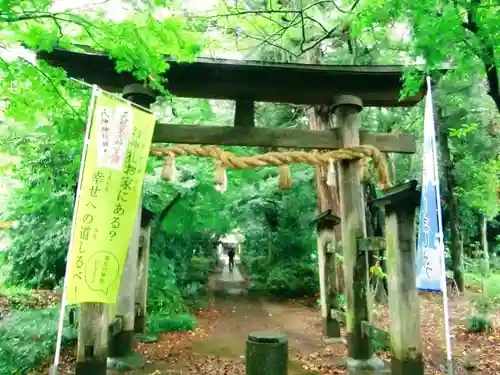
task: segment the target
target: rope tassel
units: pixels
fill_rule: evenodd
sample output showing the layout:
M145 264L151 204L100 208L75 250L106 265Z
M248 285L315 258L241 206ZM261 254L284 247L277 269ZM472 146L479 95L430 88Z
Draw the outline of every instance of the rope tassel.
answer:
M284 164L279 166L279 185L280 189L290 189L292 186L292 178L290 169L289 165Z
M176 181L177 177L177 173L175 161L175 155L171 152L165 159L163 167L161 176L163 180L167 181L172 182Z
M329 186L334 186L335 184L335 170L334 161L331 157L328 162L328 166L326 184Z
M335 182L337 176L334 168L337 161L358 160L367 157L371 158L373 168L376 172L377 179L382 189L391 187L386 160L381 152L371 145L354 146L326 152L309 152L299 151L271 152L259 155L249 156L236 156L229 152L213 146L189 145L177 145L172 147L160 148L151 148L150 155L164 157L169 155L207 157L214 158L217 162L215 184L220 186L216 188L224 192L227 187L227 177L225 173L226 168L237 169L248 169L272 166L279 166L279 184L281 188L290 188L292 183L289 165L294 164L307 164L315 166L328 166L328 172L327 181L328 185Z
M219 192L223 193L227 191L227 172L226 168L220 160L216 160L215 179L215 190Z

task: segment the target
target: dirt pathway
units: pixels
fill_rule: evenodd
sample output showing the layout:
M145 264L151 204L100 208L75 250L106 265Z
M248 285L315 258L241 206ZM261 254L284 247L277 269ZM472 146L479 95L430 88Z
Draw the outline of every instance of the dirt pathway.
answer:
M245 374L244 360L247 335L255 331L278 331L286 333L289 338L289 375L309 375L318 374L312 368L325 368L335 365L336 370L330 374L343 374L340 357L346 354L346 346L341 344L333 345L324 344L321 337L321 323L319 313L316 309L300 306L291 302L278 302L243 293L242 286L244 281L236 267L231 276L225 268L215 284L219 292L225 289L226 293L218 293L210 309L197 315L200 328L189 334L167 334L162 336L158 343L140 344L138 351L149 360L145 368L139 371L133 371L132 375L190 375Z
M216 293L207 310L197 313L198 328L190 332L162 334L157 342L138 344L136 351L147 360L146 367L127 373L133 375L232 375L245 374L245 349L248 334L255 331L278 331L287 335L289 342L289 375L347 375L343 359L347 354L346 344L325 344L322 339L322 327L319 310L303 305L296 301L277 301L247 293L247 283L236 268L231 274L226 267L220 274L213 277L209 284ZM500 311L495 315L494 324L496 328L485 333L472 335L466 332L465 324L473 309L465 297L450 301L450 308L453 318L454 357L459 363L470 357L475 364L475 370L483 375L497 374L500 364L493 353L500 353ZM442 320L442 297L423 293L420 297L422 321L422 339L426 375L444 374L443 368L444 358ZM374 324L381 328L387 328L389 323L388 308L384 306L374 310ZM74 355L66 355L64 365L59 371L60 375L73 374ZM456 375L463 375L467 373L462 365L457 368ZM379 358L390 360L390 353L377 353Z
M148 375L221 374L245 374L244 361L246 340L249 333L255 331L278 331L286 333L289 338L289 375L317 374L308 370L323 363L340 364L339 360L333 362L331 354L345 355L345 345L325 345L321 339L321 325L318 312L306 307L299 307L289 304L262 300L256 297L231 295L226 297L218 296L212 308L212 314L206 317L202 314L198 317L199 329L192 334L181 338L177 335L163 335L160 342L140 345L139 352L149 358L151 362L143 370L132 373L139 375Z

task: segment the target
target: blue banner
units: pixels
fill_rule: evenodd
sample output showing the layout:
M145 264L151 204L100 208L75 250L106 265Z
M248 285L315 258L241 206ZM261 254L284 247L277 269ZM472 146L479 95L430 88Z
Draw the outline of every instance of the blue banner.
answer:
M416 282L417 288L423 290L442 291L442 281L445 272L444 263L444 253L443 234L441 220L441 208L439 186L439 182L437 170L437 160L435 138L435 130L431 87L429 77L427 81L428 88L425 105L424 126L423 163L422 189L416 263L417 271L416 269L417 278Z

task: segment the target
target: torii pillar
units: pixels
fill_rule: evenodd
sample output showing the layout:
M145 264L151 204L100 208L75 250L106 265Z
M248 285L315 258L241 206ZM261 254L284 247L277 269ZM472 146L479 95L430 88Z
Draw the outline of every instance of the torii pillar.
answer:
M336 267L336 252L338 248L335 235L335 226L341 223L340 218L332 214L331 208L317 216L313 223L316 224L318 249L318 261L320 285L321 307L321 312L323 324L323 336L326 343L342 342L341 336L340 323L339 319L334 319L331 314L331 309L338 310L338 300L339 294Z
M138 280L146 284L142 289L147 290L147 269L138 265L147 265L147 258L150 255L143 250L139 259L139 252L141 233L142 199L142 193L139 201L135 223L128 251L119 291L116 307L116 316L120 316L123 321L123 328L121 332L110 338L109 351L109 357L114 359L108 362L112 368L115 363L128 356L133 352L135 341L135 331L138 330L135 324L136 320L145 324L145 316L146 306L141 306L136 309L136 289ZM124 88L123 93L123 97L128 100L143 107L148 108L156 99L155 93L150 89L138 84L132 84ZM138 271L140 268L145 274L139 275Z
M368 266L363 252L358 250L358 240L366 236L364 199L362 185L360 179L360 160L344 160L339 163L340 169L339 173L340 187L342 241L344 260L344 270L346 306L346 332L348 344L348 357L347 364L349 369L375 369L381 367L381 361L373 356L373 352L371 338L362 333L362 322L369 320L367 297L368 279ZM363 107L361 99L355 96L347 95L335 97L334 104L334 111L336 124L340 131L343 147L360 146L360 131L359 113Z

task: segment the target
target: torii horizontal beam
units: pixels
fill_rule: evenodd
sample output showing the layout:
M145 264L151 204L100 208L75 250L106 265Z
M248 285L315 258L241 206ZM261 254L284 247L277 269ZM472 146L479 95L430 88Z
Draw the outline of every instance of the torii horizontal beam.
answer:
M279 63L202 58L190 63L180 62L165 56L171 68L163 75L168 81L166 88L173 94L180 97L200 98L226 100L242 100L250 102L268 102L313 105L331 105L337 95L353 95L361 99L365 107L408 107L416 105L426 93L425 81L422 81L419 91L401 100L400 95L403 84L402 76L409 67L400 65L370 65L366 66L340 65L323 65L288 63ZM141 83L129 72L116 72L114 61L106 54L93 50L87 46L75 45L85 51L80 52L57 48L49 52L37 52L37 58L44 60L53 66L63 68L71 77L81 79L112 92L119 93L127 85ZM447 69L441 68L439 72L444 73ZM415 66L418 70L423 67Z
M261 147L276 147L306 149L338 149L342 147L342 141L339 129L333 129L326 131L315 131L298 129L282 128L236 127L197 125L182 125L157 123L153 135L153 142L160 143L169 143L192 144ZM413 135L385 133L377 133L360 131L360 145L369 144L384 152L403 153L410 154L416 152L416 139Z

